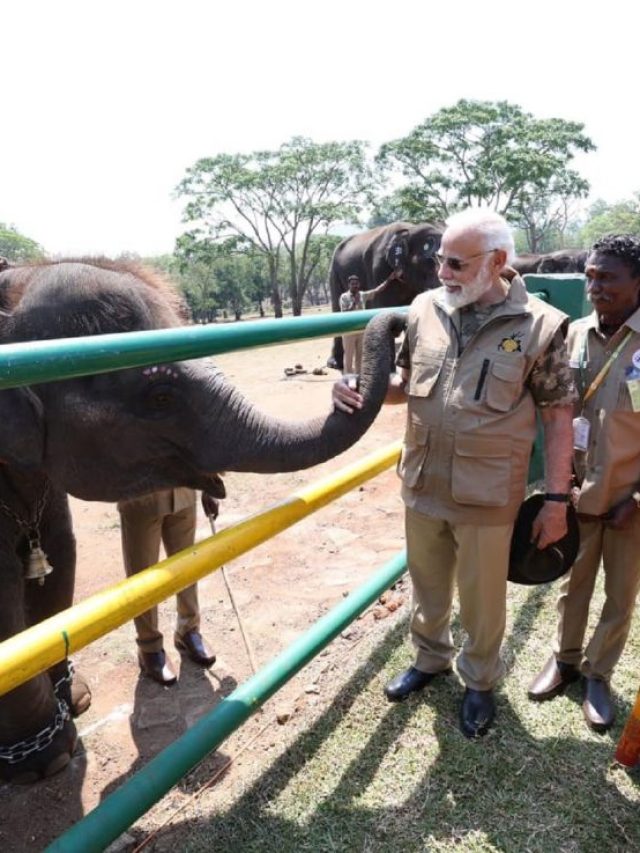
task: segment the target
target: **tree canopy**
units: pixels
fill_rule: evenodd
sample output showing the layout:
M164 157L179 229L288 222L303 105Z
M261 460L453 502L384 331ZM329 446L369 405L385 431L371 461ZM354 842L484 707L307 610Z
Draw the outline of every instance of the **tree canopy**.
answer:
M282 264L286 264L289 294L294 315L301 312L302 300L322 255L312 238L326 234L332 223L356 221L374 186L374 178L365 158L365 145L359 141L319 143L300 137L295 137L275 151L258 151L248 154L224 154L196 161L177 188L177 195L186 199L184 220L194 227L178 240L178 250L185 258L198 256L202 260L208 249L221 245L237 250L249 249L263 256L267 263L271 285L271 296L277 317L283 315L278 284Z
M377 160L385 172L394 172L405 182L379 202L379 210L387 211L395 218L442 220L455 211L468 206L487 205L508 218L514 226L525 231L531 252L543 248L545 237L567 225L570 201L586 196L590 185L570 164L576 153L594 150L595 146L584 133L584 125L556 118L539 119L508 102L485 102L460 100L456 105L439 110L419 125L405 137L382 145Z
M640 238L640 192L635 192L632 198L609 204L602 200L598 200L590 207L587 220L581 231L581 239L585 246L589 246L600 238L610 234L632 234Z
M8 225L0 222L0 256L4 257L13 262L22 262L36 260L44 256L44 252L41 246L35 241L23 235L12 225Z

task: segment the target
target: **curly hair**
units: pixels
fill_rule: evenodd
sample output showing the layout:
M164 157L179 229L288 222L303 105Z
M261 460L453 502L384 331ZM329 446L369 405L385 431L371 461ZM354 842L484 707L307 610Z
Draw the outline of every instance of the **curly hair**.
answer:
M595 252L617 258L628 266L634 277L640 277L640 239L630 235L618 235L610 234L596 241L591 248L591 252Z

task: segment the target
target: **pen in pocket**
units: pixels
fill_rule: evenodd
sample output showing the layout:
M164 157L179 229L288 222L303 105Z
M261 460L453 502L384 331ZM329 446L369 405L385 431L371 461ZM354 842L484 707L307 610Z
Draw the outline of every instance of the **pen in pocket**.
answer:
M481 395L482 390L486 377L490 361L489 359L484 359L483 362L480 373L474 396L474 400L479 400Z

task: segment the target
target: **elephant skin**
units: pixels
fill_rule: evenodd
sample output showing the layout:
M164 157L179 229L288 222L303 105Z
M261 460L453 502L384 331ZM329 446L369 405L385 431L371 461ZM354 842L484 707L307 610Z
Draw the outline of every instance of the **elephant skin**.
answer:
M330 287L333 312L338 312L340 295L348 289L347 280L350 275L358 275L363 291L372 289L383 282L396 270L397 277L380 293L367 302L366 308L408 306L419 293L440 286L434 254L439 250L443 228L430 223L419 223L395 222L353 235L342 241L335 250L330 267ZM342 337L336 337L334 341L332 353L327 363L331 367L342 369L343 365Z
M547 254L542 257L537 270L538 274L569 273L584 273L586 260L588 255L588 250L572 250L566 249Z
M387 392L387 365L404 322L402 316L387 311L367 326L360 386L364 397L363 408L352 416L336 411L306 422L289 422L266 416L251 405L208 359L156 365L0 392L0 500L10 511L0 506L0 569L3 593L0 599L0 642L72 605L74 588L75 546L67 494L86 500L113 501L180 485L206 491L217 471L283 472L311 467L342 452L357 441L373 422ZM5 269L0 274L0 339L3 343L174 327L186 321L176 292L166 280L144 268L101 261L59 261ZM28 782L61 769L70 758L75 740L74 722L60 717L65 688L55 684L66 669L66 660L0 697L0 779ZM23 577L28 544L23 522L32 522L40 510L40 544L54 569L42 586ZM13 763L6 750L50 727L47 746ZM52 728L57 711L59 726Z
M545 255L533 253L524 253L516 257L510 265L519 275L532 274L537 273L540 262L545 256Z

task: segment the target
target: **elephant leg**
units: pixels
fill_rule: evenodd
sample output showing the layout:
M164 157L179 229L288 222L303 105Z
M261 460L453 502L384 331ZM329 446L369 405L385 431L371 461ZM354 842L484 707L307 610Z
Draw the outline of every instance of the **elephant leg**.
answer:
M30 783L59 771L69 763L76 741L76 729L70 718L67 704L57 699L48 673L42 673L0 697L0 780L18 783ZM2 628L1 641L26 629L25 593L22 562L14 554L9 557L5 554L2 561L4 590L0 602L0 624Z

